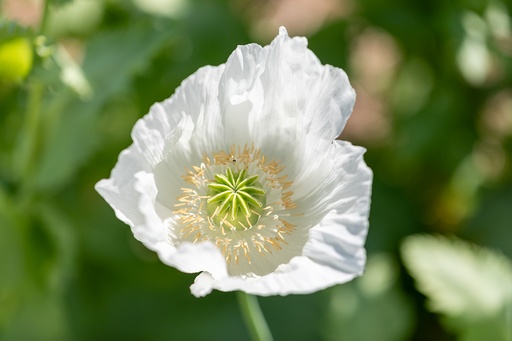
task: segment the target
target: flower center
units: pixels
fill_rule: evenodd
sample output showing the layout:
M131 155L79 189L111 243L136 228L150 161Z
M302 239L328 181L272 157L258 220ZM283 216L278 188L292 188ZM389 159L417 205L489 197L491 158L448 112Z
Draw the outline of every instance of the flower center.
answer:
M246 230L257 224L266 204L266 193L258 179L258 175L248 176L247 171L244 169L235 174L230 168L226 168L226 174L216 174L212 183L208 184L208 194L210 197L207 201L207 211L209 216L216 225L220 227L225 224L229 227L238 230Z
M225 257L229 273L233 275L245 275L249 274L264 275L274 270L278 266L300 252L303 243L296 243L305 235L297 232L297 227L293 222L294 218L303 214L292 199L293 193L289 188L294 184L284 172L285 167L280 162L267 157L253 145L231 146L228 151L222 150L204 155L200 165L193 165L182 175L183 181L182 193L176 198L173 211L174 219L170 226L170 241L176 245L182 242L196 243L206 241L214 243Z

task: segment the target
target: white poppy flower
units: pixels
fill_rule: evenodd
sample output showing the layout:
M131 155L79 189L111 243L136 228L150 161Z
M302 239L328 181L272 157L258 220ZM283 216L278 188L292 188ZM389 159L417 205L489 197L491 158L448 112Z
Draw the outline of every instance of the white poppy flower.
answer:
M252 44L238 47L224 64L216 67L206 66L187 78L170 98L152 106L149 113L137 122L132 132L133 144L122 152L110 178L99 182L95 188L113 208L118 218L130 226L135 238L156 252L163 263L188 273L200 272L191 288L193 295L203 296L215 289L226 291L242 290L247 293L265 296L309 293L351 280L363 272L366 259L364 244L367 232L372 174L362 159L364 149L335 139L341 132L353 108L355 94L343 70L321 63L307 47L307 40L302 37L290 38L283 27L269 47Z

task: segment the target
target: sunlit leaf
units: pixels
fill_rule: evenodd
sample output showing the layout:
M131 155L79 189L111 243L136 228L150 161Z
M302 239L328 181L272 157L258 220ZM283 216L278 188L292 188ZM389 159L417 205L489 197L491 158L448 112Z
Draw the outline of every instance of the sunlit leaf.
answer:
M444 315L447 326L459 332L463 340L477 340L471 335L487 335L486 340L500 340L512 327L508 310L512 309L512 263L505 256L489 249L481 248L458 239L435 236L420 235L407 238L402 247L402 256L405 264L410 273L416 281L418 289L428 297L428 307L433 311Z
M186 0L132 0L134 5L140 10L149 14L157 16L173 17L177 17L181 15L186 9L188 4Z
M49 35L53 37L72 35L83 35L92 32L100 23L102 18L104 7L104 1L102 0L91 1L87 0L75 0L62 3L51 12L51 19L48 26Z

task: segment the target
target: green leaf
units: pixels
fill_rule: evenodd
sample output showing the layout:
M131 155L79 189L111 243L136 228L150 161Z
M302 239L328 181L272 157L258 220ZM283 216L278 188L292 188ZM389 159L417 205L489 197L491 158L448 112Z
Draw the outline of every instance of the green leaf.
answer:
M407 238L403 244L401 250L404 263L417 284L418 290L428 297L428 306L432 311L442 314L447 327L459 333L462 340L479 340L481 335L486 335L486 340L505 340L507 335L512 336L512 264L510 260L500 253L465 242L459 239L439 236L420 235Z
M391 341L408 340L412 332L415 321L414 311L411 303L400 288L398 278L398 264L393 258L385 254L378 254L370 258L364 275L351 282L332 289L326 325L324 329L324 336L326 340Z
M73 175L88 159L96 148L100 146L100 142L97 120L104 106L112 99L128 90L135 75L145 69L152 57L170 35L169 31L158 31L150 25L139 24L131 27L104 33L93 39L88 47L82 70L92 89L92 96L87 100L81 100L73 96L63 104L58 104L64 100L58 96L45 107L50 111L55 109L59 111L55 116L62 116L48 139L42 154L41 163L35 178L36 186L41 189L47 189L65 184Z
M59 7L53 7L50 15L50 19L48 22L48 32L51 37L80 36L91 34L98 27L101 22L105 6L104 1L100 0L93 1L85 0L75 0L66 2L60 1Z

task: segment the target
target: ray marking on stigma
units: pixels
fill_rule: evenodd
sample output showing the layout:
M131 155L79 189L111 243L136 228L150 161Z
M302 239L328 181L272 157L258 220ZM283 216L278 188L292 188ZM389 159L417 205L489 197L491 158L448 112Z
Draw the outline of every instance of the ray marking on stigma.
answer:
M185 169L185 173L181 177L185 183L193 186L180 188L182 192L176 199L175 209L173 213L181 226L178 230L180 240L196 243L203 240L211 240L222 253L228 264L233 261L237 266L242 259L248 264L253 264L254 258L251 254L262 256L282 250L284 245L288 245L286 238L296 230L296 226L287 221L283 217L300 216L304 213L286 212L298 208L292 199L293 191L286 191L293 183L287 176L279 174L286 168L279 161L268 159L254 144L242 146L232 145L228 151L221 150L211 155L203 155L202 163ZM270 195L279 197L271 203L264 203Z

